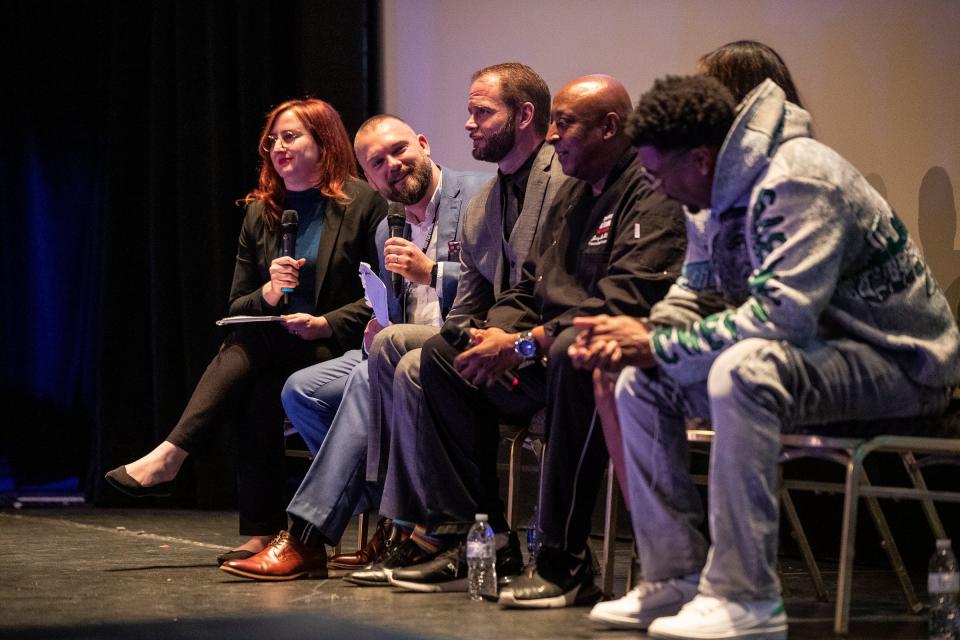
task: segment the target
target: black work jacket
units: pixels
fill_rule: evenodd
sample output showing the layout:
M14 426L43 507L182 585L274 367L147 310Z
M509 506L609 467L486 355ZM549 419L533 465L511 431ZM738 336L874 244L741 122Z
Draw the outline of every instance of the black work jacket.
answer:
M554 200L536 246L524 264L522 276L516 285L502 294L488 313L487 325L510 331L522 331L543 323L548 335L555 336L571 325L574 317L604 314L645 317L653 305L663 297L680 272L686 247L684 214L681 206L653 189L641 170L634 149L627 149L609 175L602 194L594 196L589 184L580 180L569 180L561 188Z

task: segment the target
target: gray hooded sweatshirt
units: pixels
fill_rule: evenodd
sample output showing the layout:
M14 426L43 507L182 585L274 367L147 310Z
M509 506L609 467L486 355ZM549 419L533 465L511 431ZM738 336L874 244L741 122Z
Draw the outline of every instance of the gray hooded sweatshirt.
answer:
M801 348L840 337L870 345L897 364L916 383L936 389L960 384L960 335L946 299L892 208L850 163L811 137L809 113L786 101L783 91L769 79L746 97L720 151L712 187L712 210L687 215L688 247L682 276L664 299L652 309L651 319L656 326L651 341L661 369L684 386L705 380L714 358L732 343L751 337L788 342ZM727 307L705 316L705 301L716 301L718 292Z

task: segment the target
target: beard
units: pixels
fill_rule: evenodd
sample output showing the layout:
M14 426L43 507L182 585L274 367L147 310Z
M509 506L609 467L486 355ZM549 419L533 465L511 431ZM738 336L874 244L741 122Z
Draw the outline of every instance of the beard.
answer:
M420 201L426 194L432 179L432 166L426 157L422 157L411 173L407 175L397 187L391 186L384 195L386 199L406 205L411 205Z
M514 114L511 113L503 127L496 133L481 140L483 146L474 146L472 153L473 157L478 160L495 163L500 161L512 150L515 145L516 137L516 129L515 125Z

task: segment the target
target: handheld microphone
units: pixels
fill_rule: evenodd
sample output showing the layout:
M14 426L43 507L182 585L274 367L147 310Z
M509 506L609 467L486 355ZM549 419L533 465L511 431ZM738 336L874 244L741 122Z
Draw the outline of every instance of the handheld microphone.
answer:
M451 322L447 322L441 327L440 334L447 343L459 351L464 351L471 346L472 338L468 330L460 325Z
M394 202L390 202L388 206L387 223L390 237L403 237L406 220L402 204ZM392 283L395 295L399 298L402 290L403 278L401 274L392 271Z
M285 256L294 257L296 248L296 238L298 230L298 215L297 211L288 209L282 212L281 223L280 256ZM284 305L288 303L288 294L295 290L289 287L282 287Z

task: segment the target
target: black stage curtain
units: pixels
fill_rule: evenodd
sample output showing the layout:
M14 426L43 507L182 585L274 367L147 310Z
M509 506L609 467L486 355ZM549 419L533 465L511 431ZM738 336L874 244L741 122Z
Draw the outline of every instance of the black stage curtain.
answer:
M288 97L323 97L339 110L350 132L381 107L378 60L379 8L375 0L309 0L274 2L47 2L31 0L5 4L3 25L5 106L10 124L2 153L4 245L2 260L6 306L3 312L2 391L6 426L0 456L8 461L17 485L79 475L82 488L101 503L119 501L115 492L100 489L102 472L149 451L169 431L223 336L213 322L225 312L242 212L235 202L257 182L256 144L266 111ZM197 465L220 480L200 504L227 503L234 490L223 438ZM193 501L189 468L179 498Z

